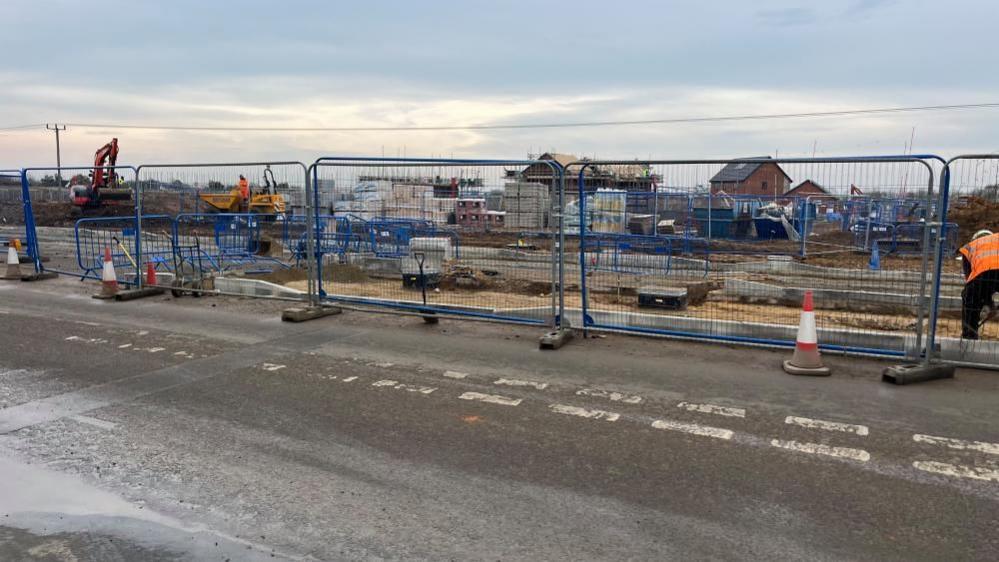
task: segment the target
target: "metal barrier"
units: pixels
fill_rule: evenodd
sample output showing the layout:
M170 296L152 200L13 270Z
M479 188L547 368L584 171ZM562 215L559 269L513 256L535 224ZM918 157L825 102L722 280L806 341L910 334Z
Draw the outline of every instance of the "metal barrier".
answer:
M79 276L75 224L80 217L110 215L117 215L123 218L134 217L134 204L135 168L130 166L101 167L97 171L108 176L108 185L98 196L88 190L95 170L93 166L64 166L59 168L47 167L24 168L20 170L26 244L26 251L37 273L45 271ZM54 180L57 175L68 180L69 187L61 189L62 196L53 201L49 193L36 206L32 199L40 192L37 186ZM132 238L128 252L138 251L137 239ZM44 193L50 192L52 188L44 187Z
M916 357L922 355L929 302L929 269L932 229L915 214L890 216L892 248L880 254L856 244L855 232L876 220L870 213L856 213L857 201L850 197L861 190L924 209L935 209L933 167L921 156L861 158L700 160L692 161L582 161L567 166L567 180L576 200L568 205L579 214L572 222L578 235L578 268L567 267L568 287L579 286L579 308L567 312L575 324L587 328L635 332L677 337L782 346L794 345L803 292L814 291L820 340L823 348L856 353ZM908 242L916 240L911 257L897 250Z
M979 229L999 230L999 155L960 155L949 160L941 173L941 188L937 205L946 212L939 222L947 225L942 236L938 238L930 332L935 342L935 358L952 364L993 369L999 369L999 314L995 314L994 294L999 291L999 274L988 272L966 284L963 260L956 250L968 243Z
M144 273L143 265L136 261L138 222L135 217L112 217L108 218L85 218L77 221L74 228L77 264L80 269L80 280L87 278L100 280L105 254L109 252L119 281L128 284L137 284L139 274ZM142 239L142 254L146 262L154 264L157 270L172 271L173 240L171 235L173 220L166 215L146 215L141 218L147 229L146 235Z
M477 160L354 158L320 158L311 166L316 232L317 291L326 300L523 323L553 325L561 321L559 228L563 173L556 162L529 160Z
M142 217L137 224L138 237L143 241L136 258L139 263L157 262L158 255L148 256L143 252L147 239L159 239L165 234L147 225L143 211L169 214L174 217L168 235L172 248L171 265L162 264L163 268L184 270L172 281L178 284L188 284L192 276L199 279L238 272L235 278L225 280L215 279L213 293L267 298L298 299L293 293L297 290L304 300L313 296L312 260L305 260L306 271L282 279L291 289L262 290L239 280L242 275L264 275L290 269L304 255L289 243L312 229L312 213L305 207L308 178L305 165L299 162L249 162L243 163L141 165L137 170L136 215ZM304 237L305 255L311 255L312 237ZM197 208L201 212L179 212L185 209Z

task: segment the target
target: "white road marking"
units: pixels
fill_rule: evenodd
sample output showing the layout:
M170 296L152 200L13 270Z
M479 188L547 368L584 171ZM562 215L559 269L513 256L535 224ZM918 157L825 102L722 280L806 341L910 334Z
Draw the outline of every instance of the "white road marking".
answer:
M70 336L65 338L65 341L72 341L81 340L81 338L77 336L73 335L75 336Z
M843 458L860 462L867 462L870 458L870 454L866 451L859 449L841 447L837 447L814 443L791 441L785 441L773 439L770 445L780 448L804 453L825 455L839 458Z
M532 381L501 378L493 382L496 385L501 385L521 387L526 386L532 387L538 390L543 390L549 386L549 383L544 383Z
M261 368L267 371L276 371L282 369L286 367L286 365L278 364L266 363L261 364Z
M999 444L976 441L967 441L953 438L941 437L920 434L916 434L912 436L915 442L939 445L959 450L967 450L981 452L995 455L999 455Z
M700 404L685 402L679 402L676 407L695 412L712 414L729 417L738 417L743 418L747 415L745 409L731 407L727 407L710 404Z
M473 400L496 404L510 406L518 406L522 401L522 399L514 399L497 395L492 395L475 392L467 392L459 396L459 399L468 400Z
M83 321L74 321L74 323L84 325L97 327L102 325L101 324L93 322Z
M139 336L144 336L149 334L149 332L145 330L141 330L136 334Z
M155 353L160 352L165 350L167 348L159 347L152 347L154 348L149 348L147 351L150 353Z
M812 429L818 429L851 433L861 436L867 436L869 433L869 427L862 425L836 422L792 416L788 416L785 421L786 424L795 425Z
M117 346L120 349L126 349L132 346L134 344L128 343Z
M560 404L551 404L549 407L553 412L593 419L602 419L611 422L618 420L621 414L597 410L589 410L579 407Z
M395 363L387 362L377 362L379 363L374 363L374 366L381 368L389 368L395 365L393 364Z
M626 395L618 392L592 388L585 388L576 392L577 395L604 398L608 399L615 402L621 402L631 404L637 404L643 401L641 396L631 395L633 396Z
M469 375L466 373L455 371L448 370L443 373L443 376L446 377L456 379L464 379Z
M393 386L393 387L398 384L398 382L393 380L382 380L372 383L372 386L380 387L383 386Z
M733 431L726 429L707 426L693 423L681 422L670 420L657 420L651 423L654 428L681 432L726 440L730 440L735 435Z
M999 470L985 468L951 464L932 461L914 461L913 466L917 469L932 473L962 478L967 478L979 480L999 482Z
M82 423L103 429L111 430L116 428L117 424L91 417L82 415L74 415L69 418Z
M351 382L358 379L358 377L356 376L350 376L352 377L347 377L343 379L342 378L342 382Z

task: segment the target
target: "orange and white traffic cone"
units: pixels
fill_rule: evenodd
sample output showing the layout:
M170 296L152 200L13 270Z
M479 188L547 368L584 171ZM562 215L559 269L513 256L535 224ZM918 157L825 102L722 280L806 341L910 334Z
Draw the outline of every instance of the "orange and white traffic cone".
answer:
M806 291L804 297L803 308L796 340L795 350L791 359L783 363L783 368L787 373L795 375L828 376L830 372L829 368L823 365L818 349L816 325L813 304L813 296L812 291Z
M22 275L20 269L19 260L17 250L17 240L11 240L8 247L7 258L7 265L5 277L3 278L9 280L20 279Z
M106 246L105 250L102 273L102 292L94 297L98 298L112 298L118 293L118 284L112 258L110 247Z
M156 271L153 262L147 262L146 284L150 286L156 286L157 282Z

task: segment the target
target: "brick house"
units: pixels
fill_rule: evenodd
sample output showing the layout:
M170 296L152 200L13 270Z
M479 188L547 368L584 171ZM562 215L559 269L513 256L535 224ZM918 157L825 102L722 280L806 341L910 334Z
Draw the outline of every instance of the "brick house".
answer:
M802 198L809 197L813 200L822 199L834 199L836 198L823 188L820 184L808 179L799 184L785 193L786 196Z
M710 180L712 195L721 192L735 196L745 195L767 197L773 197L785 194L790 187L791 179L781 167L775 162L764 162L770 157L756 157L744 162L737 161L729 163Z
M456 201L455 208L455 217L457 226L478 230L484 230L486 226L486 203L485 199L477 198L461 198Z

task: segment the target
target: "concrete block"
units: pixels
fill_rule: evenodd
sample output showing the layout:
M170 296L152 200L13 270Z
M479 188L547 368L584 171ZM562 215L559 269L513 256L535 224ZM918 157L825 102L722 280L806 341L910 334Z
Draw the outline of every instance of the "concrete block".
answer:
M543 335L540 339L539 344L539 348L543 350L553 350L558 349L570 341L574 335L571 329L567 329L563 328L554 330Z
M165 289L157 287L145 287L140 289L136 289L119 291L113 298L117 301L126 301L153 296L165 294Z
M928 365L901 365L889 367L884 370L882 376L882 381L888 383L899 385L903 385L934 380L954 377L955 367L951 365L937 364L932 364Z

